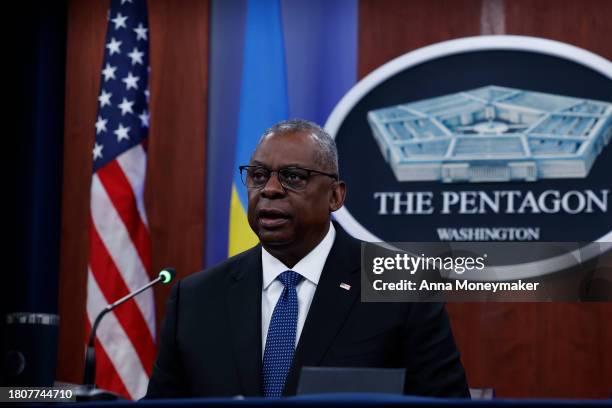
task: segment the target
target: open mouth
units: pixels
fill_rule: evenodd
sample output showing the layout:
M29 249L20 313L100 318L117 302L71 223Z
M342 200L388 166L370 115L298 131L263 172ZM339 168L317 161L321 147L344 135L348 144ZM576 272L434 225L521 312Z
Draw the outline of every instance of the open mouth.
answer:
M280 210L274 209L261 209L258 214L258 220L261 226L265 228L275 228L281 226L289 221L290 217L286 212Z

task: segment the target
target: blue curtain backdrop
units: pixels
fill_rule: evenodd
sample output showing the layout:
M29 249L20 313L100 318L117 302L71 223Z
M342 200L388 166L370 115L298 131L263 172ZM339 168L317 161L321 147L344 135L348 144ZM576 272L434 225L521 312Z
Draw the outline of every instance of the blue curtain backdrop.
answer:
M15 258L11 271L5 271L9 276L8 293L5 312L34 312L57 313L58 305L57 298L59 274L60 232L65 72L67 9L66 0L31 4L17 4L20 28L14 33L18 37L16 55L11 61L16 70L15 76L10 79L17 87L15 103L16 115L9 120L17 125L13 135L16 145L14 176L10 179L15 183L14 216L8 214L15 232L11 240L10 256Z
M286 58L289 117L309 119L323 126L335 105L357 80L357 0L340 0L336 1L314 0L302 1L282 0L281 4ZM229 209L232 180L235 171L234 162L239 106L246 10L246 0L212 0L211 11L208 129L206 183L206 212L205 267L211 266L227 258Z

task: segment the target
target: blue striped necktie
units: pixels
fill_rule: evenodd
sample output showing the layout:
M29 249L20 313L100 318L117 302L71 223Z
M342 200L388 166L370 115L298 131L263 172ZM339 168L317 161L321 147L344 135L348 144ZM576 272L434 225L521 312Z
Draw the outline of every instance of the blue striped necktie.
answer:
M298 300L296 287L303 277L296 272L289 270L280 274L278 278L284 285L283 291L273 311L267 335L263 359L262 378L263 393L265 397L280 397L294 356L298 313Z

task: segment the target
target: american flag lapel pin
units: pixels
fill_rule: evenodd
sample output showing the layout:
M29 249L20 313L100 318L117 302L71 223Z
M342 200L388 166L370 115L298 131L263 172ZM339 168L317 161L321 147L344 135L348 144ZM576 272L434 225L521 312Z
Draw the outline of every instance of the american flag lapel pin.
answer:
M350 290L351 286L348 284L343 282L339 284L340 288L347 290L347 291Z

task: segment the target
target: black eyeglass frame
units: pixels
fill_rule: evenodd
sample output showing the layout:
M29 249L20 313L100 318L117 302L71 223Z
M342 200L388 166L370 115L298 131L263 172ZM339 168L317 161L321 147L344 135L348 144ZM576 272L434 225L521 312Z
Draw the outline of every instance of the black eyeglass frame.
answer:
M282 187L289 190L298 191L305 189L312 175L322 175L330 177L336 181L340 180L337 174L328 173L317 170L295 166L291 166L283 167L277 170L272 170L264 166L258 165L242 165L238 167L241 176L241 180L246 187L250 189L262 189L268 182L272 176L273 173L277 173L278 180ZM285 184L278 175L280 171L286 170L290 170L293 169L306 171L308 175L308 178L303 188L296 188ZM246 178L243 174L243 170L248 172L249 169L258 169L258 168L266 170L269 174L268 178L261 186L257 187L250 187L247 185Z

